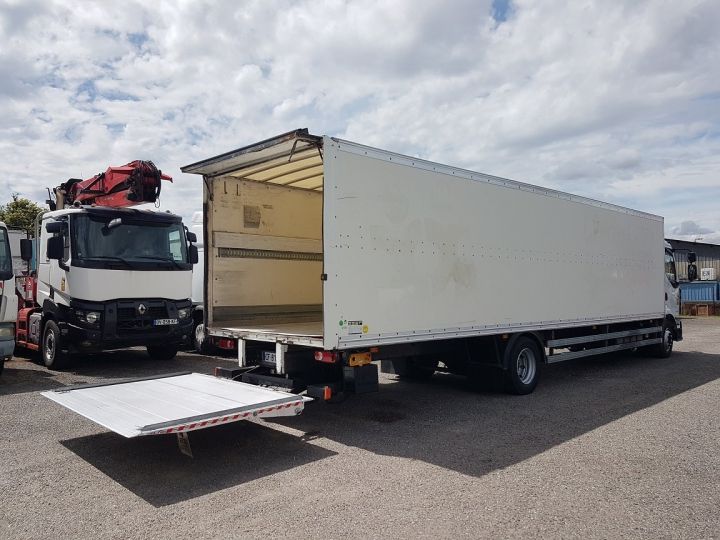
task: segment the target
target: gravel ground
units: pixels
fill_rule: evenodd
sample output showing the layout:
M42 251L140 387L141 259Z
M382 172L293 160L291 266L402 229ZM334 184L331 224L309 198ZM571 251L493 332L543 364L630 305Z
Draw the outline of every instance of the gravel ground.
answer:
M686 339L666 361L625 354L544 367L541 383L533 395L521 397L467 390L460 378L437 374L430 383L405 383L383 375L380 393L352 397L339 405L310 404L302 417L233 424L191 433L194 460L180 454L173 436L124 439L43 398L37 392L67 385L186 370L210 373L215 365L231 365L228 360L184 354L172 362L153 362L141 351L121 351L83 360L68 373L50 371L21 358L8 363L0 380L0 538L110 538L439 537L566 537L720 538L720 321L716 319L685 320Z

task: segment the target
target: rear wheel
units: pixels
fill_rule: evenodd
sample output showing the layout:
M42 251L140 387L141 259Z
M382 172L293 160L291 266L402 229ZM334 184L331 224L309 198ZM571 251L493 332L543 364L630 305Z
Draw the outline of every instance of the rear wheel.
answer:
M147 345L147 351L150 357L155 360L172 360L176 355L179 348L175 345Z
M56 322L52 320L48 320L45 325L43 334L42 347L41 351L43 364L50 369L61 369L67 365L67 355L62 349L62 339L59 327Z
M537 385L539 378L539 367L542 357L540 350L536 342L532 339L528 337L519 337L506 352L507 364L507 368L504 374L505 380L505 388L507 392L519 395L523 395L531 393Z

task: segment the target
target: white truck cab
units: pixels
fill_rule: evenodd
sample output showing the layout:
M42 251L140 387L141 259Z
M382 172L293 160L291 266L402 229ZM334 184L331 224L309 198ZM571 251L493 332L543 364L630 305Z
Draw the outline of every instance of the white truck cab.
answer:
M12 256L7 228L4 223L0 222L0 373L3 368L4 362L12 357L15 345L15 324L17 313L17 297L15 293L15 286Z
M91 352L135 346L146 346L149 354L158 359L173 358L180 344L190 341L192 329L192 306L190 298L192 267L197 258L193 235L186 230L180 217L169 213L132 209L95 206L78 206L44 213L40 224L37 263L36 308L27 322L29 344L40 348L46 367L60 367L68 352ZM32 316L39 320L33 325Z

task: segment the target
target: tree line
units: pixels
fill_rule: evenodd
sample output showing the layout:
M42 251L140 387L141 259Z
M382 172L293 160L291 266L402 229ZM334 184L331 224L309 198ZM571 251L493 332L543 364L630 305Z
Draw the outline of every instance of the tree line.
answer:
M0 221L5 223L6 226L11 229L21 229L30 234L34 234L35 221L38 214L46 210L27 198L21 197L16 192L11 195L12 200L3 205L0 205Z

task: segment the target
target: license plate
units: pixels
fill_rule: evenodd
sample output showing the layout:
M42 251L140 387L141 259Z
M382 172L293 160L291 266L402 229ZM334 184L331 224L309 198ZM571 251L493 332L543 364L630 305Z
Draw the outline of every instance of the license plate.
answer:
M178 319L174 318L176 319L158 319L154 320L154 326L174 325L178 324Z
M276 362L276 353L274 352L270 352L264 351L263 354L263 359L265 363L269 363L274 365Z

